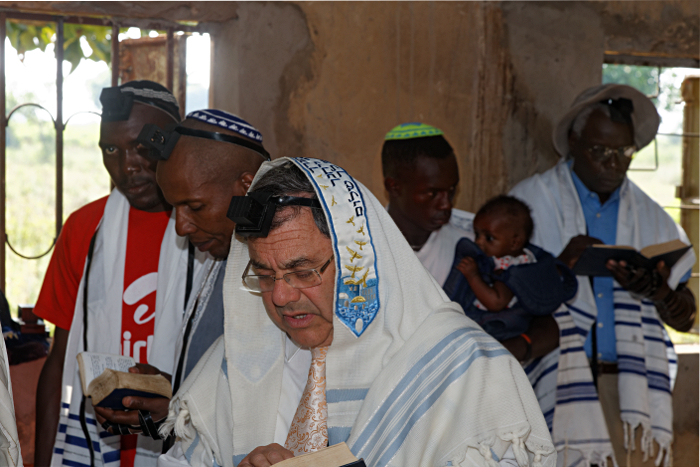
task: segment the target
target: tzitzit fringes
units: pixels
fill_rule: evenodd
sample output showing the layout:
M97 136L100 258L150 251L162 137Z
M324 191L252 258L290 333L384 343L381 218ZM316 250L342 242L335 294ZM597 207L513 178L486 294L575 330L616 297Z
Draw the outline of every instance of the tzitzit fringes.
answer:
M673 467L672 444L664 445L659 444L659 451L658 455L655 460L655 466L660 467L663 460L663 467ZM663 456L665 452L665 457Z
M479 448L479 451L483 458L487 466L488 467L499 467L499 463L494 460L491 454L490 446L483 442L478 444Z
M653 437L651 427L646 427L642 424L642 430L641 447L643 454L643 462L645 462L654 455Z
M512 445L512 449L517 462L522 467L527 467L529 464L529 460L527 452L522 438L514 436L511 441Z

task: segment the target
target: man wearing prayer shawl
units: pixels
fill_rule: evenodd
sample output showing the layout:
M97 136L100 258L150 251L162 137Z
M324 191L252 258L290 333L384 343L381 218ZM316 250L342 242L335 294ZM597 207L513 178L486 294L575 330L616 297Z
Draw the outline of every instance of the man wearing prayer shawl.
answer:
M672 390L676 372L676 357L661 320L680 331L688 330L694 321L695 299L685 285L696 257L689 251L671 268L659 262L653 273L642 268L628 268L621 262L609 261L607 266L613 277L578 276L578 295L554 315L561 331L560 348L526 368L551 429L560 460L567 466L595 464L606 466L610 456L615 465L624 464L636 466L670 465L672 436ZM659 116L652 102L636 89L625 85L606 84L585 89L553 131L554 146L563 158L556 166L521 182L510 192L530 205L535 227L532 241L550 251L571 268L588 245L599 243L631 246L636 249L677 239L689 244L685 233L664 210L626 176L633 154L654 140L659 124Z
M161 430L175 429L177 444L159 460L159 465L228 466L266 465L342 442L369 466L555 466L554 448L532 389L520 365L505 349L466 317L457 304L451 303L414 254L383 207L368 190L339 167L319 159L285 158L262 164L247 196L233 199L229 214L237 224L238 241L232 241L224 287L225 335L208 350L173 398L170 415Z
M182 325L183 313L193 284L198 286L206 256L189 249L187 239L175 233L175 216L156 182L156 161L148 161L145 149L136 140L144 124L170 125L181 121L177 100L166 88L154 82L143 80L103 89L100 98L103 107L100 129L100 143L104 164L115 186L110 195L83 206L68 218L59 236L35 309L37 315L56 324L54 342L41 374L37 390L37 465L90 465L129 466L155 465L162 450L162 441L134 433L143 432L142 426L107 432L108 425L95 411L91 402L83 396L76 356L82 351L131 356L137 363L153 365L166 374L172 374L176 340ZM156 422L147 410L138 410L145 421ZM124 404L131 409L137 409L133 397Z

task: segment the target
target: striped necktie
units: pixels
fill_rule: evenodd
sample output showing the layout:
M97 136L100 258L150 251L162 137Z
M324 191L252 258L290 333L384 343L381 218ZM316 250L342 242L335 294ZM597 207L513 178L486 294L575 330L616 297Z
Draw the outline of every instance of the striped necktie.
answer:
M285 445L285 448L294 452L295 456L319 450L328 446L325 360L328 347L311 348L312 358L307 383L291 425Z

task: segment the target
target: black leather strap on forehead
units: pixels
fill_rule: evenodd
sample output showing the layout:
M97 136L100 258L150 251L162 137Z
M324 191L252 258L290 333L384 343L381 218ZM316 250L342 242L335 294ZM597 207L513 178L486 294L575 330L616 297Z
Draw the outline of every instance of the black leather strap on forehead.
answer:
M125 121L129 119L134 100L133 95L126 93L122 93L120 89L116 87L104 88L101 93L99 99L102 105L102 113L101 115L102 121Z
M164 130L153 124L145 124L137 139L138 142L149 149L150 154L153 159L162 160L168 160L170 155L181 135L201 138L233 144L249 149L259 154L266 160L270 160L270 155L262 146L244 138L226 134L193 129L182 126L177 126L170 131Z
M278 207L301 206L312 208L323 208L317 198L312 198L288 196L275 196L271 193L265 192L252 192L245 196L233 196L226 216L236 224L236 233L245 237L267 237L276 211Z
M270 155L261 145L244 138L232 135L188 128L189 127L179 126L174 129L174 131L182 135L202 138L234 144L247 148L256 152L262 156L266 160L270 160Z

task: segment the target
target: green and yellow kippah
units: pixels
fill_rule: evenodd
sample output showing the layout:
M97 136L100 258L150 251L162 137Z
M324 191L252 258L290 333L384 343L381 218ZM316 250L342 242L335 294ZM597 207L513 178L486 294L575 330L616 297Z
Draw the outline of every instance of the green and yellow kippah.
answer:
M443 135L443 132L439 129L426 124L416 122L414 123L405 123L397 126L387 133L385 137L385 141L392 140L401 140L435 136Z

